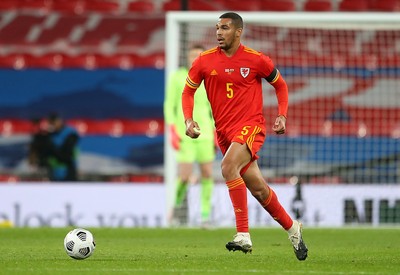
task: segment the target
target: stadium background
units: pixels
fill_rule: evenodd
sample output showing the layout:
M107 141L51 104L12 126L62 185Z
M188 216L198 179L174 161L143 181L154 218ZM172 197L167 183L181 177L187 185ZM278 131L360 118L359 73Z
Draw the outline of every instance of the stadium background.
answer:
M26 157L32 128L31 119L56 110L83 135L80 145L80 174L83 181L98 182L163 183L164 167L164 141L163 106L165 75L165 12L176 10L223 11L228 10L306 12L310 11L394 12L399 12L399 1L358 0L248 1L245 6L239 1L162 1L128 0L124 1L76 0L5 0L0 2L0 97L0 176L3 183L35 181L39 177L28 167ZM307 101L292 105L293 119L285 138L270 138L264 147L267 154L284 155L279 160L266 156L263 165L276 172L268 179L274 184L288 184L292 176L299 176L302 183L309 184L391 184L395 186L391 194L399 193L400 113L399 71L400 63L400 38L399 29L386 33L377 31L370 44L364 43L359 57L364 67L353 69L347 60L339 60L337 53L319 59L329 65L333 72L341 61L345 71L356 84L351 86L346 82L328 84L339 89L324 98L312 93ZM286 63L299 56L280 56L278 52L272 52L284 75L297 75ZM366 95L367 106L344 104L345 95ZM395 203L394 209L387 206L395 223L400 222L400 198L390 196L390 204ZM385 92L383 104L374 95L368 98L367 89ZM300 78L289 84L299 90L305 85ZM354 32L344 32L343 37L355 38ZM316 114L309 106L324 106ZM273 115L273 109L266 105L266 115ZM391 78L382 82L379 78L385 75ZM381 60L372 68L367 64L375 64L372 60ZM324 77L315 77L314 82L323 81ZM321 45L328 49L334 45L327 43ZM267 36L272 37L277 33L271 31ZM358 103L356 96L349 102ZM381 35L385 44L379 44ZM283 47L290 46L289 40ZM358 220L349 218L350 223Z

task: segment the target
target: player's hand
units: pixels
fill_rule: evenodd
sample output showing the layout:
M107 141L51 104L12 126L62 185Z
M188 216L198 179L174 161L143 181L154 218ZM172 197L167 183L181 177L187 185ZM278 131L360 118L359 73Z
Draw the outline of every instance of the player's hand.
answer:
M186 135L194 139L198 138L200 134L200 128L196 121L195 123L192 119L188 119L185 121L186 127Z
M272 129L276 134L284 134L286 129L286 119L283 115L277 117L273 126Z
M170 125L171 143L172 147L176 150L179 150L180 146L181 139L177 131L176 126L172 124L173 125Z

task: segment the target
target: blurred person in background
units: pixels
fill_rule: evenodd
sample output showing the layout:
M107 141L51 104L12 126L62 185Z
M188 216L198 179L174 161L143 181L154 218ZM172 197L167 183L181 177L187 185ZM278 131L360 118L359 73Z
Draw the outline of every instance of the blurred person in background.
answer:
M32 126L33 130L29 146L28 153L28 161L31 166L37 168L39 173L43 170L46 170L47 166L47 158L50 148L50 143L49 134L47 129L48 125L47 124L47 120L38 118L34 118L32 121Z
M181 99L182 95L183 84L187 76L188 70L195 58L197 58L204 49L203 45L194 45L188 49L187 60L187 66L180 68L169 77L164 106L164 111L165 119L170 134L172 146L177 151L178 175L176 183L176 197L173 214L173 222L182 224L187 217L187 209L183 209L183 205L185 200L188 188L192 178L194 166L197 163L200 169L200 181L201 185L200 206L202 228L209 226L212 204L212 195L214 183L212 173L215 156L215 134L214 121L212 117L211 108L207 98L204 86L200 86L194 99L196 103L196 107L194 110L195 115L202 125L202 135L197 139L192 139L185 135L186 127L181 123L184 119L182 111Z
M52 181L77 181L78 179L77 163L79 135L75 129L65 124L64 120L56 113L53 113L48 116L48 132L50 144L47 157L47 166L49 178Z

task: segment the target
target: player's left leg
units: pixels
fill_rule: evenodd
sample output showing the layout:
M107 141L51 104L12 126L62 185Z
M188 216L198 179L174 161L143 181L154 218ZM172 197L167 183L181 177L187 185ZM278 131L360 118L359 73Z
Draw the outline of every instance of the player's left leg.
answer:
M254 161L243 176L245 182L247 187L251 193L269 214L286 230L287 230L292 226L293 222L291 218L287 213L280 203L275 193L267 184L264 179L258 166L257 161Z
M286 211L280 203L274 191L268 186L263 177L256 161L254 161L242 177L246 183L246 185L252 194L269 214L288 232L289 238L292 243L296 257L300 260L305 260L307 257L308 250L302 238L302 224L297 221L293 221Z

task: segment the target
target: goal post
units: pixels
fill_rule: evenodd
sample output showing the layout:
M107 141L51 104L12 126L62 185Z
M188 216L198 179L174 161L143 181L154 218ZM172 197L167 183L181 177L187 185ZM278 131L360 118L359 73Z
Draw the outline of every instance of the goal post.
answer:
M341 12L324 13L304 12L238 12L244 20L242 43L271 57L289 85L289 110L286 136L276 136L268 129L266 142L259 154L259 165L267 181L271 183L288 183L290 178L294 176L300 178L303 183L390 184L400 183L400 13L363 13ZM223 12L167 12L166 17L166 56L165 79L184 62L187 49L191 44L200 43L209 48L216 46L215 25ZM177 166L174 152L170 144L168 131L165 133L165 147L164 172L167 194L167 210L171 210L173 206ZM278 108L273 88L267 84L263 86L264 100L264 110L267 122L267 129L271 128ZM217 164L214 173L217 182L223 182ZM189 222L198 219L192 216L199 212L189 208Z

